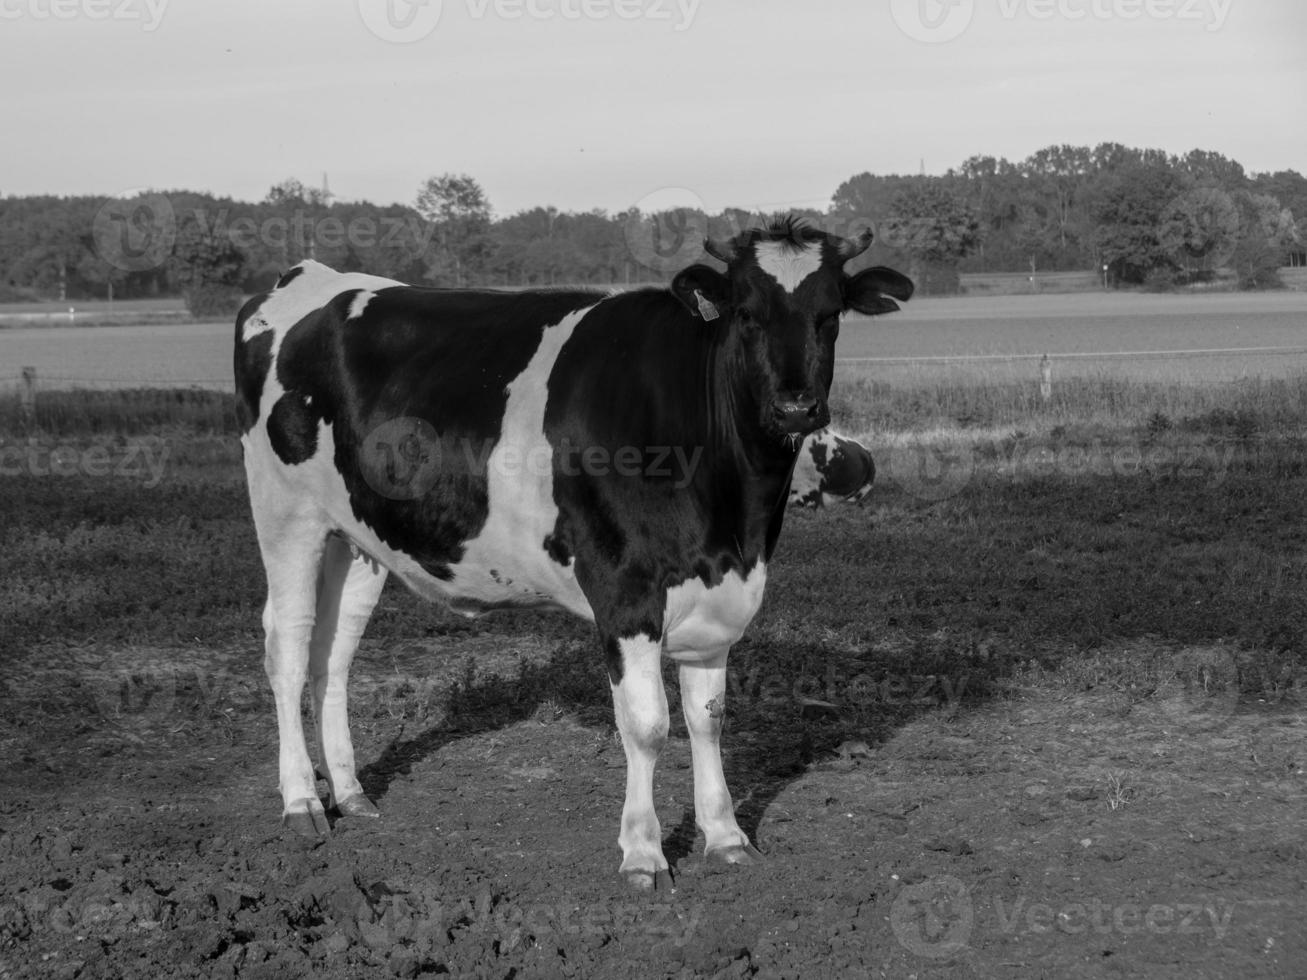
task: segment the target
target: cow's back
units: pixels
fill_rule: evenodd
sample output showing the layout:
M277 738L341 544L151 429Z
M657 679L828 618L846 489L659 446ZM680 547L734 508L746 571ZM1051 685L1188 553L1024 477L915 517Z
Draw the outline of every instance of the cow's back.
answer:
M273 291L249 302L238 319L235 361L236 381L246 428L244 439L251 490L272 482L318 507L341 532L395 570L418 592L474 607L547 600L535 584L515 579L512 568L483 565L506 550L508 538L539 509L548 489L519 466L505 466L504 454L526 447L504 445L506 423L517 437L522 431L541 430L543 393L537 408L532 391L542 392L560 337L548 332L602 297L574 290L524 293L416 288L365 275L341 274L307 262L286 276ZM538 514L542 527L553 519ZM492 515L492 502L505 513ZM538 364L546 348L548 365Z

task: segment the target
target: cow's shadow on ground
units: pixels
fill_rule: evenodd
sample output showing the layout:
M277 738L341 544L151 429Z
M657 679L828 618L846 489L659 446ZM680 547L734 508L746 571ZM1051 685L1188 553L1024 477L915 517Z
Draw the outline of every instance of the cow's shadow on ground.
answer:
M971 676L959 670L958 661L936 651L905 659L901 653L891 661L876 652L854 653L825 649L820 645L745 640L733 650L728 678L727 722L722 741L724 766L741 828L755 840L760 822L775 797L818 762L868 750L888 740L897 729L928 712L955 709L987 700L999 686L997 673ZM450 690L440 724L393 743L359 773L364 790L374 801L382 801L394 781L449 744L478 733L499 729L536 716L542 705L559 708L596 732L613 731L613 708L600 653L595 642L571 641L559 644L545 663L522 663L519 675L509 680L496 675L456 683ZM664 853L673 868L694 851L697 828L691 806L681 815L664 814ZM675 667L670 665L664 671L673 738L686 738Z

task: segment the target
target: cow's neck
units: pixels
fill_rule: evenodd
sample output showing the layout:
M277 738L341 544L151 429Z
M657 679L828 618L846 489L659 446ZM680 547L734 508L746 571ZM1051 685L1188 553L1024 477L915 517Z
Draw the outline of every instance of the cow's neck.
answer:
M747 562L755 555L769 556L781 527L787 490L797 453L761 428L761 412L748 377L746 359L737 338L730 333L711 339L704 361L705 389L709 403L708 417L712 420L708 451L714 464L706 474L713 482L706 492L730 498L730 511L734 516L739 547ZM723 473L736 474L735 478L723 478Z

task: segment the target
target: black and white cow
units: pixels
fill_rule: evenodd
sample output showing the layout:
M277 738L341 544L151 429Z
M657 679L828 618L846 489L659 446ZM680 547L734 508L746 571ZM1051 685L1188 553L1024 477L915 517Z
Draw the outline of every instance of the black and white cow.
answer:
M860 503L870 491L876 475L875 465L870 451L858 441L838 434L829 429L823 429L806 437L796 462L790 486L789 501L792 506L822 507L840 502Z
M508 607L560 607L596 623L628 765L619 868L636 887L651 887L668 873L653 798L653 771L670 723L659 663L664 656L677 662L692 751L696 815L710 859L746 864L758 854L737 824L719 758L727 653L759 608L800 439L829 422L827 400L842 313L890 313L914 291L908 278L882 267L846 276L842 265L870 245L870 232L850 241L788 220L705 245L726 272L698 263L678 273L670 286L611 295L583 290L490 291L420 288L304 262L243 308L236 324L235 377L244 419L243 450L254 520L268 580L265 665L277 706L283 822L306 835L329 831L299 716L305 680L312 685L319 759L341 816L376 815L356 776L346 710L347 669L389 571L419 595L470 614Z

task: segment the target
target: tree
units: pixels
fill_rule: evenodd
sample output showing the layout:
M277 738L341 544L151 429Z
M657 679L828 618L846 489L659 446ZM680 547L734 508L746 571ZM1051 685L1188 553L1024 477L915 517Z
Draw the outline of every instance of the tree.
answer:
M1023 164L1023 168L1034 180L1049 202L1049 210L1057 231L1059 247L1065 250L1070 243L1077 193L1083 182L1083 177L1093 168L1089 148L1060 145L1045 148L1036 152Z
M1256 193L1272 196L1299 218L1307 218L1307 177L1294 171L1280 171L1273 173L1263 173L1255 175L1250 183L1249 189Z
M631 257L646 272L666 281L679 270L697 259L702 253L702 247L709 228L708 215L697 207L680 206L646 214L638 211L629 212L624 237Z
M233 316L239 308L243 297L241 286L246 274L246 257L223 228L206 227L193 215L182 221L179 227L171 261L175 280L181 285L188 310L196 318L215 318Z
M1154 271L1174 269L1175 263L1170 251L1159 237L1162 211L1185 189L1183 178L1171 169L1154 164L1132 163L1121 165L1099 175L1089 191L1088 214L1094 226L1093 240L1113 279L1119 282L1141 283Z
M110 299L123 296L130 273L112 264L99 255L88 252L84 252L76 267L77 278L100 294Z
M1240 215L1230 196L1216 186L1194 187L1179 195L1162 210L1157 235L1161 245L1190 278L1199 275L1210 277L1228 259L1240 231Z
M20 229L21 251L7 270L7 278L16 285L28 287L63 300L71 296L70 287L80 266L94 257L90 242L91 220L78 214L74 199L51 198L45 206L33 209L25 216Z
M1090 157L1093 168L1098 172L1113 171L1139 162L1139 151L1130 149L1119 143L1102 143L1090 150Z
M1016 245L1028 263L1032 276L1048 256L1059 248L1059 237L1062 232L1060 222L1056 220L1050 221L1049 215L1034 205L1027 204L1020 207L1013 234Z
M153 207L110 207L101 197L0 197L0 288L12 297L156 296L194 288L186 268L197 263L210 270L244 256L242 290L267 290L288 267L306 257L407 282L514 284L659 280L698 258L701 236L729 237L767 217L736 207L709 216L697 210L649 215L638 212L567 212L545 205L495 220L480 185L467 175L445 174L420 187L421 212L410 206L336 201L293 177L279 182L255 203L181 190L164 193L176 223ZM1307 178L1293 170L1247 175L1237 162L1203 149L1180 156L1105 142L1095 147L1047 146L1018 163L986 155L973 155L942 176L856 174L837 187L826 213L808 213L815 222L846 236L871 226L877 234L871 248L850 263L850 272L875 264L916 270L925 292L953 289L959 272L1084 269L1108 261L1118 282L1141 282L1149 275L1168 279L1177 268L1204 275L1229 255L1246 282L1261 282L1276 263L1302 264L1307 233ZM936 223L947 229L954 201L969 207L978 226L962 236L975 242L939 258L919 235ZM184 242L182 262L166 262L175 227L193 219L211 242L202 249ZM1229 214L1218 192L1226 194L1240 215L1232 254ZM219 258L209 254L220 236L236 247ZM903 201L920 197L926 187L938 194L914 210Z
M981 240L979 220L973 207L951 192L933 183L922 183L895 196L885 228L888 242L911 258L911 277L924 295L959 292L957 262L977 248Z
M491 206L480 184L469 175L448 173L429 179L420 187L415 204L416 210L435 228L435 243L428 260L427 279L461 286L469 275L478 276L484 271L490 245L486 237L491 225Z
M1220 188L1227 191L1237 190L1245 186L1247 179L1243 166L1217 152L1193 149L1176 161L1177 169L1189 175L1198 184L1202 186Z
M264 232L251 244L252 264L258 268L285 268L308 258L331 263L343 259L343 249L339 255L319 254L318 231L330 207L330 196L324 189L307 187L296 178L287 178L271 187L254 214Z
M1282 285L1278 273L1285 251L1297 238L1297 229L1292 212L1280 206L1279 201L1268 195L1239 191L1232 197L1237 216L1237 231L1229 259L1241 288L1248 289L1276 288Z
M329 194L322 189L306 187L301 181L292 177L273 185L265 196L264 203L279 207L292 207L305 204L323 207L329 205Z

